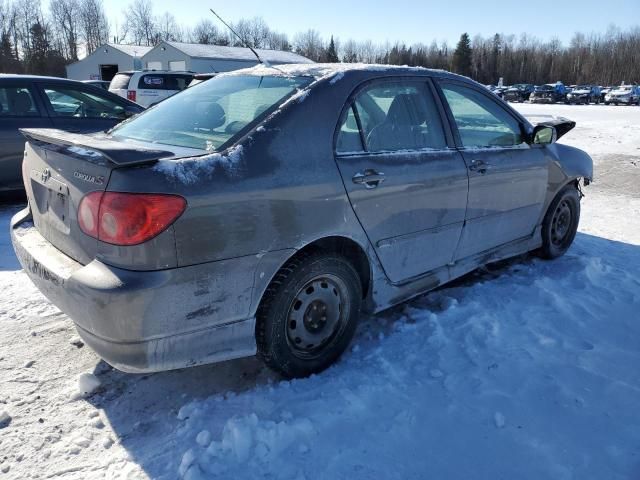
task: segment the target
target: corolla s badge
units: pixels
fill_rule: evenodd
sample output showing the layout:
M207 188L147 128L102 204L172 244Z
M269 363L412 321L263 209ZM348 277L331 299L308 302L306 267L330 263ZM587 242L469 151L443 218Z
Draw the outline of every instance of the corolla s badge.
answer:
M104 183L104 177L102 176L96 176L92 175L82 172L78 171L74 171L74 173L73 174L75 178L91 183L98 185L103 185Z

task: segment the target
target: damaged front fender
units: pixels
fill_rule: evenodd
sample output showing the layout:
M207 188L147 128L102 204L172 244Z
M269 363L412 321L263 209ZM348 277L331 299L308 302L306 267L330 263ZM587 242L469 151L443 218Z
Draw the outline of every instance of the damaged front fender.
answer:
M569 180L583 178L587 184L593 181L593 159L585 152L577 148L562 144L555 143L547 147L553 154L559 167L567 178Z

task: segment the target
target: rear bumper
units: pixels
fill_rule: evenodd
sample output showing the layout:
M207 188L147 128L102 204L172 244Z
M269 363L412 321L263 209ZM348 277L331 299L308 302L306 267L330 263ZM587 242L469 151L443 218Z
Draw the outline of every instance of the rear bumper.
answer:
M81 337L108 363L125 372L147 372L167 370L255 355L255 319L250 316L255 267L255 256L160 271L142 272L119 269L95 260L84 266L59 251L40 234L30 221L30 214L28 208L14 215L10 225L12 242L19 260L29 277L45 296L73 320Z

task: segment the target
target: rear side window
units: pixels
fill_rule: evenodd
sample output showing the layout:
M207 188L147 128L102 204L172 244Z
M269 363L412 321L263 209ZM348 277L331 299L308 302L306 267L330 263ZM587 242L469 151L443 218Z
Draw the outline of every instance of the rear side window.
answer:
M0 117L12 117L39 116L39 114L31 92L28 88L20 87L2 87L0 90Z
M341 127L336 144L336 152L343 153L358 151L358 144L368 152L391 152L407 150L418 150L441 149L446 147L446 141L439 113L430 91L425 82L407 81L385 81L372 84L361 91L357 96ZM364 140L364 147L358 137Z
M520 124L517 120L502 108L490 97L472 88L456 84L442 84L441 86L455 120L463 147L508 147L523 144L523 138Z
M222 149L242 131L256 124L264 112L281 104L293 94L305 88L312 81L312 77L300 77L238 75L215 77L167 99L135 118L116 127L111 133L118 138L129 138L161 144L181 146L211 151Z
M174 90L179 91L185 89L189 84L193 76L183 75L165 75L149 74L141 76L138 85L138 89L165 90Z
M109 89L128 89L130 80L133 74L118 73L111 81Z

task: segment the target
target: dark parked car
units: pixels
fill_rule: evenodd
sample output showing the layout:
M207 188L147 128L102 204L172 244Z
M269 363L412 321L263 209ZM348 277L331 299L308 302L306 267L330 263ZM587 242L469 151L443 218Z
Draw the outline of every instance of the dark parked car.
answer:
M125 119L142 111L142 107L96 87L75 81L57 78L19 75L1 75L0 80L0 191L13 191L23 189L20 166L23 158L25 140L18 128L50 128L61 129L73 132L94 132L108 129Z
M534 90L535 86L531 84L515 84L503 93L503 100L511 102L517 102L521 103L529 100L531 94Z
M573 104L587 104L594 103L599 104L601 96L601 91L599 86L589 85L579 85L572 89L572 91L568 93L566 97L568 103Z
M11 220L11 238L21 264L39 289L74 321L82 338L109 363L128 372L159 371L257 354L270 366L288 376L302 376L323 370L338 358L351 341L361 311L379 312L489 263L534 250L547 259L564 254L575 237L580 211L580 180L588 184L592 176L592 160L584 151L554 142L576 124L563 118L535 126L477 83L442 71L389 66L358 67L316 64L255 68L220 75L174 96L106 134L84 135L29 128L24 172L30 205Z
M212 78L216 76L219 73L197 73L199 74L194 74L192 79L187 88L189 88Z
M561 82L556 84L547 84L539 86L536 86L529 99L531 103L552 103L565 102L566 100L567 88Z
M98 80L83 80L82 83L104 89L105 90L109 91L110 81Z

